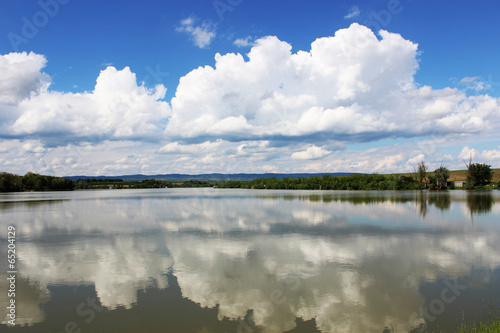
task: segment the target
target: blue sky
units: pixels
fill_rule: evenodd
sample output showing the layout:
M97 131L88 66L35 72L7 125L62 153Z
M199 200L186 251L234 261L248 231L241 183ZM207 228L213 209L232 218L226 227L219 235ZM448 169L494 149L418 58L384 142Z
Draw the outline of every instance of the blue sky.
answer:
M452 169L463 168L463 158L471 155L478 161L500 167L499 127L500 121L500 38L499 3L495 1L422 1L408 0L360 1L266 1L233 0L183 1L101 1L57 0L23 1L3 0L0 4L0 119L0 170L18 173L33 171L57 175L88 174L243 172L332 172L337 171L382 172L407 171L423 159L431 168L443 164Z

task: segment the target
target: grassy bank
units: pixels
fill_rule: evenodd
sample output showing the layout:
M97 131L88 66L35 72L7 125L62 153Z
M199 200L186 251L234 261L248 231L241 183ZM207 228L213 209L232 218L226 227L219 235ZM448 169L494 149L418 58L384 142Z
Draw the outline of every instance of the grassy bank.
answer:
M500 333L500 319L497 318L496 320L490 323L483 323L481 322L477 324L473 324L470 326L468 326L464 324L459 328L458 333L491 333L495 332L496 333Z
M466 170L453 170L455 171L450 171L450 176L449 181L465 181L466 179ZM493 175L492 183L498 183L500 180L500 169L492 169Z
M489 305L491 306L487 306L483 313L479 315L477 321L470 322L463 319L461 324L455 329L451 331L445 330L447 331L438 330L440 331L432 330L423 330L423 332L432 333L430 332L448 333L452 332L453 333L500 333L500 307L496 307Z
M500 320L497 316L497 318L490 322L481 322L469 324L463 324L452 333L500 333ZM441 331L438 333L450 333L447 331Z

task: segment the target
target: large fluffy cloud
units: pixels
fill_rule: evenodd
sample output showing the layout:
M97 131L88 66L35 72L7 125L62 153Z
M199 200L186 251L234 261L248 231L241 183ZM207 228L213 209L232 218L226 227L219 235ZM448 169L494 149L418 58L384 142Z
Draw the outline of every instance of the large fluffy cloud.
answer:
M115 140L132 139L149 140L161 137L170 109L168 103L161 101L167 91L163 85L158 85L153 90L137 84L135 74L127 67L121 70L109 67L102 71L97 79L94 91L81 93L65 93L49 90L50 79L41 71L46 61L43 56L32 53L12 53L0 57L0 66L7 67L7 76L0 80L0 101L2 133L4 137L25 137L40 138L48 145L64 145L73 141L101 141L105 139Z
M473 148L465 146L460 153L458 157L465 161L471 159L477 160L478 159L482 161L487 164L491 164L495 165L500 159L500 146L498 147L499 149L495 149L479 151Z
M6 123L15 121L21 115L21 110L17 107L19 102L24 99L29 98L32 93L45 88L50 84L50 78L39 70L45 66L46 60L44 56L32 53L11 53L6 55L0 55L0 129L2 133L6 131Z
M285 138L323 142L334 139L361 141L393 136L400 137L427 135L438 131L442 134L459 132L472 133L488 130L493 124L498 126L500 105L499 100L487 96L467 97L463 92L450 88L435 90L427 86L419 87L414 81L414 75L418 67L417 45L396 34L381 30L379 39L366 27L353 23L349 28L337 31L334 37L320 38L313 42L310 51L291 52L292 46L272 36L259 39L248 54L248 60L240 54L216 55L216 67L205 66L194 70L181 79L172 103L173 114L166 130L168 136L180 139L222 138L235 141L253 139Z
M417 45L397 34L381 31L379 37L363 25L353 24L348 28L337 31L333 37L320 38L313 42L309 51L292 52L292 45L271 36L256 40L247 56L233 53L215 56L215 66L198 67L181 78L174 97L169 103L163 100L166 88L161 84L152 89L137 83L135 74L127 67L119 70L111 66L100 72L92 92L68 93L50 90L51 78L42 72L46 62L45 56L32 53L13 53L0 56L0 129L2 170L20 173L31 171L54 173L61 175L80 173L91 174L155 173L266 172L300 172L351 171L366 172L409 171L421 160L429 161L432 167L445 162L449 168L463 168L461 150L465 144L473 148L475 141L493 140L492 151L484 156L491 165L500 164L500 158L495 152L495 137L500 127L500 100L487 95L467 96L466 91L453 88L435 89L417 84L413 79L419 65ZM388 143L373 143L385 137ZM463 82L476 82L474 77Z
M31 93L47 85L50 79L39 71L46 65L46 59L41 55L30 53L29 54L25 53L11 53L0 57L0 71L2 74L2 78L0 81L0 103L5 104L15 104L25 98L29 97Z

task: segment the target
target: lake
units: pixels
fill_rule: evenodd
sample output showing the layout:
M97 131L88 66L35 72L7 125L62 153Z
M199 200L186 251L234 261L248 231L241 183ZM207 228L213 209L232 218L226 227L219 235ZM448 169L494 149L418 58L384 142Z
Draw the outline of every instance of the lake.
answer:
M447 329L452 330L463 320L485 318L492 307L500 307L500 191L480 192L454 191L443 193L415 192L286 191L221 189L150 189L0 194L1 237L0 286L0 331L6 329L8 298L7 227L16 227L16 326L4 330L8 332L189 332L199 333L224 332L399 332Z

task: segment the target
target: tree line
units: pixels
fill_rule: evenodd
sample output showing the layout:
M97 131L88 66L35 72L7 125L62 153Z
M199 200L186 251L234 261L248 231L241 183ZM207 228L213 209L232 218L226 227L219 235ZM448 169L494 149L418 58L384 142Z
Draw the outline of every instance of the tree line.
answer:
M195 180L180 182L173 182L153 179L125 182L121 179L80 179L74 182L70 179L59 177L42 175L30 172L22 176L4 172L0 172L0 192L39 191L54 191L79 189L136 188L209 187L216 186L220 188L274 189L315 190L416 190L421 189L440 190L454 187L454 183L448 181L451 172L445 167L441 166L432 172L428 172L425 163L421 162L415 169L413 173L404 175L354 174L347 176L334 176L328 175L297 178L288 177L283 179L273 178L262 178L249 181L233 181L219 182ZM470 162L466 166L466 189L480 188L492 182L493 174L490 165L475 163Z
M180 182L175 182L153 179L148 179L140 181L133 181L125 182L121 179L103 178L80 179L73 181L68 178L44 175L29 172L23 176L18 175L6 172L0 172L0 192L46 191L58 191L92 189L107 189L111 187L115 189L138 188L150 188L201 187L214 187L217 183L208 181L192 180Z
M72 180L66 178L53 176L42 175L30 172L22 176L6 172L0 172L0 192L10 192L33 191L51 191L74 190L74 184Z
M413 177L407 176L388 176L377 174L353 174L348 176L332 176L328 175L299 178L286 178L282 179L274 178L267 178L257 179L250 181L230 181L220 184L219 187L224 188L272 189L316 190L413 190L418 188L418 184Z
M185 188L196 187L213 187L216 183L207 181L193 180L178 182L174 182L155 179L147 179L140 181L124 181L121 179L93 179L79 179L73 183L75 183L75 189L107 189L111 187L114 189L153 188L172 188L181 187Z
M354 174L347 176L338 176L334 177L329 175L298 178L286 178L282 179L274 178L264 178L247 181L229 181L217 185L222 188L274 189L318 190L420 190L425 189L434 190L455 189L454 182L448 182L450 175L450 170L443 165L431 172L428 171L425 162L421 162L412 174L402 175L358 174ZM475 163L469 163L466 173L466 189L473 189L480 188L491 183L493 177L493 173L490 165Z

